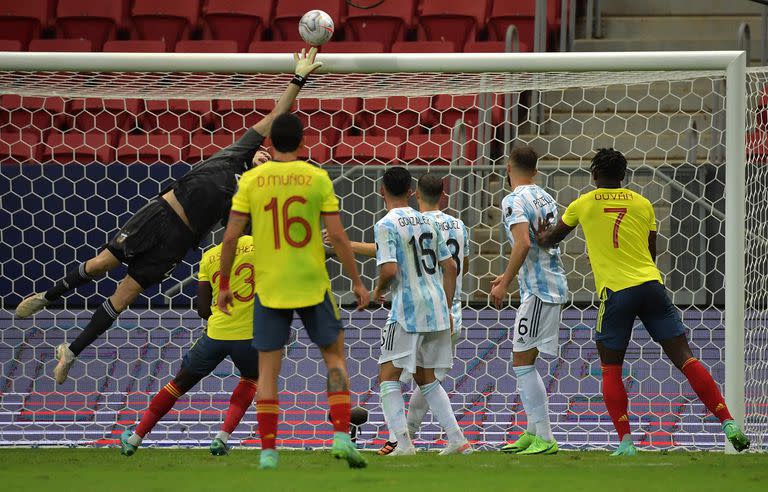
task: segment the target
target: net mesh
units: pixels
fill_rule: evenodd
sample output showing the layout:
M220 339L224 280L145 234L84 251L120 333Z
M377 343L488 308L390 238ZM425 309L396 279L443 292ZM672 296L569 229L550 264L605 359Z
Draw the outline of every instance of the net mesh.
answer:
M720 383L724 382L724 79L721 73L687 72L579 73L525 74L330 74L314 78L295 107L307 128L307 157L326 166L333 178L351 239L372 241L372 225L384 213L377 182L387 164L404 163L416 174L428 170L445 174L449 200L444 205L471 227L473 253L465 284L464 336L446 386L465 434L478 444L492 446L516 437L527 425L511 368L511 328L518 294L511 293L511 308L499 312L488 306L489 281L503 270L507 253L499 208L504 193L504 155L515 142L531 143L542 155L540 182L564 206L591 187L586 163L596 148L610 146L625 152L631 163L630 186L652 200L660 224L659 265L686 326L693 350ZM182 356L205 326L193 311L193 277L201 251L193 251L160 288L150 289L96 344L82 352L66 384L57 388L51 378L54 346L74 338L101 300L112 292L122 270L80 290L30 320L13 320L11 311L24 296L46 288L76 264L91 257L126 219L172 180L237 137L269 111L288 80L281 75L0 73L0 190L2 227L0 349L3 368L0 384L0 444L114 444L123 427L135 423L153 395L176 373ZM551 400L554 434L565 449L604 448L616 440L600 392L600 367L592 336L598 303L581 233L562 246L572 299L562 315L560 356L539 362ZM752 72L748 77L750 150L748 167L746 364L747 429L759 448L765 449L768 368L766 170L765 72ZM704 449L723 446L719 423L707 412L685 380L638 323L626 357L625 374L634 436L644 447ZM282 376L280 444L295 447L327 445L333 430L327 422L324 372L319 353L297 328L287 350ZM146 439L147 445L207 444L218 428L238 377L227 361L181 400ZM352 391L371 418L360 430L359 442L372 448L387 439L377 395L377 360L385 310L344 313ZM255 414L249 410L232 440L257 446ZM334 290L342 303L350 302L349 284L332 258L328 263ZM429 416L416 441L429 446L443 442ZM377 272L373 261L365 261L362 272L370 282ZM218 241L220 230L205 239L203 248Z

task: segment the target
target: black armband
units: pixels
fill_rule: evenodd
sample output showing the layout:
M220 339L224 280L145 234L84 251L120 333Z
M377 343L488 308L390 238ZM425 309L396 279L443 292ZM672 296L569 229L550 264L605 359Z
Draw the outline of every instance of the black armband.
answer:
M308 75L307 77L302 77L301 75L295 74L293 78L290 83L296 85L301 88L305 85L308 79Z

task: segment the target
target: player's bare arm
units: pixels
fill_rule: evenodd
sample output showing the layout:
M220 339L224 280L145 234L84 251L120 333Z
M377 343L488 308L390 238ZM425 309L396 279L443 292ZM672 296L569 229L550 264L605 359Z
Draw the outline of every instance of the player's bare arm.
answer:
M352 281L353 287L353 291L357 300L357 310L365 309L370 304L370 294L368 290L364 285L358 271L351 245L338 213L324 215L324 220L328 238L332 245L336 255L341 263L344 270Z
M569 233L576 228L569 226L560 219L557 224L553 226L545 220L540 219L535 234L536 241L541 246L547 248L556 246L558 244L567 237Z
M219 293L217 301L218 308L226 315L231 315L229 307L234 305L234 298L229 283L233 263L238 240L242 234L248 222L249 218L247 215L236 212L231 212L227 226L223 237L220 264L220 276Z
M510 253L506 269L503 274L497 277L492 282L492 288L490 293L491 301L496 308L500 309L506 296L509 285L515 277L527 256L531 246L528 221L510 225L510 231L514 239L514 245Z
M212 314L211 306L212 298L212 287L210 283L206 281L200 281L198 284L196 300L196 311L201 318L207 320Z
M458 272L458 267L452 257L439 262L443 273L443 287L445 292L447 305L450 306L452 305L456 287L456 283Z
M373 294L373 298L378 302L382 303L386 292L394 279L395 279L398 273L398 268L397 263L391 262L380 265L378 282Z
M657 231L649 231L648 243L649 251L654 262L656 261L657 255L657 238L658 236Z

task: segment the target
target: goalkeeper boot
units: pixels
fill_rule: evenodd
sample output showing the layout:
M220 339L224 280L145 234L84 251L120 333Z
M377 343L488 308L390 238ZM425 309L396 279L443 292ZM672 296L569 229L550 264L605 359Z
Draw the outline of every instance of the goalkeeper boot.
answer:
M358 450L355 444L351 440L349 433L335 432L331 451L331 455L337 459L345 459L348 463L350 468L363 468L367 467L367 461Z
M213 456L224 456L228 455L229 451L227 444L223 442L220 438L215 438L211 443L209 448L210 452Z
M276 449L263 449L260 454L260 459L259 468L263 470L276 469L278 465L278 453Z
M38 293L30 296L21 301L18 305L15 312L15 317L21 319L29 317L40 311L48 305L49 301L44 297L45 293Z
M514 454L518 453L528 448L534 441L536 437L534 434L524 431L518 439L512 443L508 443L501 448L501 452L505 453Z
M129 441L130 437L133 435L133 431L129 429L125 429L120 435L121 455L127 456L129 457L136 453L138 446L133 445Z
M395 441L396 442L387 441L382 448L378 450L377 454L381 456L389 455L390 454L397 448L397 444L399 444Z
M70 349L68 343L62 343L56 347L55 356L58 362L54 370L54 378L57 384L62 384L67 380L68 374L75 360L76 356Z
M634 444L630 435L626 435L622 440L617 450L612 453L611 456L637 456L638 451Z
M463 441L459 441L451 443L449 442L445 448L439 452L439 456L444 456L456 454L469 454L474 451L470 443L465 439Z
M539 436L535 436L531 444L525 449L517 453L519 455L553 455L558 453L558 446L556 441L547 441Z
M739 427L734 420L726 420L722 427L727 439L738 453L749 448L750 444L750 440L748 438Z

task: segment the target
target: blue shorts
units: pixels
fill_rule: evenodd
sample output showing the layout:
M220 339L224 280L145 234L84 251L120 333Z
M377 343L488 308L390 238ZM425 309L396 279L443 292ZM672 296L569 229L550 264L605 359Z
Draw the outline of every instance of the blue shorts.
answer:
M217 340L211 338L205 333L183 357L182 368L194 375L204 377L211 373L226 357L230 357L242 377L253 379L258 379L258 351L253 348L250 340Z
M639 318L654 341L659 342L685 334L685 329L678 312L667 294L665 287L657 281L650 281L640 285L627 288L616 292L606 289L598 313L595 340L603 343L607 348L618 351L625 351L630 340L635 319Z
M277 309L265 307L261 303L258 295L254 296L253 335L253 347L260 351L273 351L281 349L286 346L290 338L291 326L294 316L294 311L298 314L312 342L321 347L326 347L334 343L342 330L339 309L327 292L324 301L319 304L303 308L291 309Z

